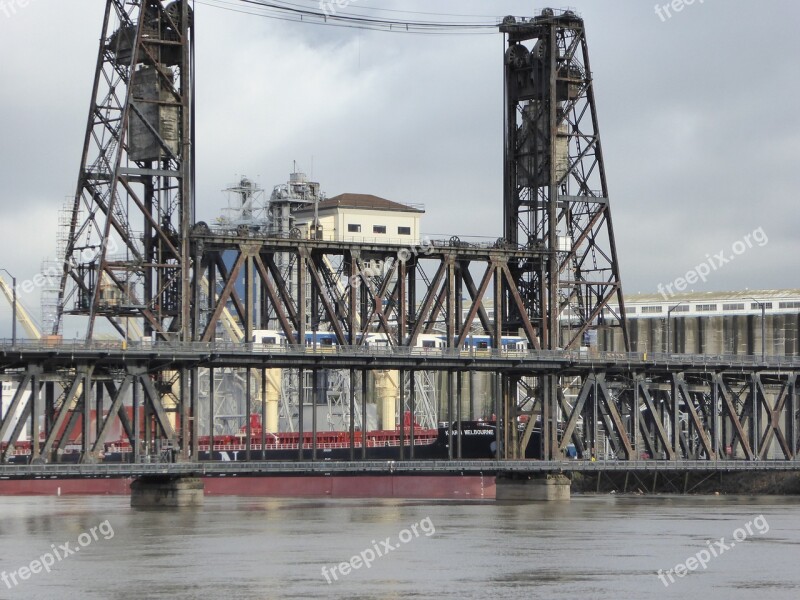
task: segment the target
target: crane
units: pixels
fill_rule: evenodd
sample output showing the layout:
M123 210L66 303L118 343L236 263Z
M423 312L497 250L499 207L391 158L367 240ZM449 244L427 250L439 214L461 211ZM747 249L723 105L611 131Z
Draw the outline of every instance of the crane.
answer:
M40 328L31 316L29 312L17 297L16 304L17 321L22 325L29 338L39 340L43 337ZM14 294L13 290L4 279L0 275L0 288L9 303L13 308L14 300Z

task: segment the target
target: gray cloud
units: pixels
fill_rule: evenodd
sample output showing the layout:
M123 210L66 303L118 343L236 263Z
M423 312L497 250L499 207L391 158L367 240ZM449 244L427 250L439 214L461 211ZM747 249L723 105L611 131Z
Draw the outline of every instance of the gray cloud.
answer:
M800 46L795 30L800 8L794 0L773 0L757 9L743 0L710 0L694 4L664 23L655 15L652 3L636 1L573 1L586 20L623 279L628 293L651 292L761 225L771 240L715 274L702 289L800 287L794 199L800 178L796 164L800 138L800 119L794 105L800 91L795 75ZM256 178L268 189L286 179L294 161L320 181L327 193L364 192L427 205L424 230L436 234L497 237L502 227L502 43L499 35L426 37L310 26L245 16L200 5L198 17L198 218L212 221L226 202L221 190L241 173ZM95 0L73 0L68 3L34 2L11 19L0 14L0 109L0 264L22 279L32 277L55 246L57 211L75 189L102 9ZM388 2L358 1L352 9L376 7L485 15L530 14L530 1L490 1ZM0 336L10 331L9 309L0 308ZM38 299L34 294L25 300L38 315Z

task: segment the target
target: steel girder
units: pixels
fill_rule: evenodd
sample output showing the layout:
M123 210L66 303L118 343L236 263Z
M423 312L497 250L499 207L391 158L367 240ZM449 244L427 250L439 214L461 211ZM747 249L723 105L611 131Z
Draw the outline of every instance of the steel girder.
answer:
M570 442L576 443L580 454L627 460L637 460L643 455L670 460L722 460L726 459L765 460L774 459L795 460L798 454L798 428L800 417L796 385L798 373L745 371L735 372L677 371L671 372L592 373L583 378L573 405L562 404L562 424L559 449L563 454ZM600 436L608 443L602 449L597 445ZM576 442L581 442L588 449L585 454Z

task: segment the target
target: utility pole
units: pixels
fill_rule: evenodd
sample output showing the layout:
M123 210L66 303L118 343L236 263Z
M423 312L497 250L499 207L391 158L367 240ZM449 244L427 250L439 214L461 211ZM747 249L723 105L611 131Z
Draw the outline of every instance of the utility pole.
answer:
M670 354L671 350L671 329L670 325L671 321L671 313L675 310L682 305L687 304L687 301L681 301L668 309L667 326L667 354Z
M765 315L766 305L764 302L759 301L754 298L746 298L754 302L760 307L761 311L761 347L762 362L766 360L766 356Z
M12 280L12 346L16 346L17 334L17 280L7 269L0 269L2 271L6 273Z

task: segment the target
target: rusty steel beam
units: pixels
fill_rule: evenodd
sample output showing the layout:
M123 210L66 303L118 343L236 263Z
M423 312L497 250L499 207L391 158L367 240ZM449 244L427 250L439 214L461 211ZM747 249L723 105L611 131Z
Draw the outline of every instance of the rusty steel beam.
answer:
M769 402L761 381L759 378L758 385L758 394L760 398L767 415L767 422L761 437L759 460L767 460L770 447L773 437L777 440L778 444L786 459L790 459L794 457L794 453L790 447L784 434L781 428L781 415L786 408L787 402L789 396L790 382L788 381L783 385L776 399L774 406L771 406Z
M336 334L337 340L340 345L347 345L347 337L329 297L326 292L327 288L320 274L317 262L318 258L312 257L305 262L312 279L314 291L322 303L324 310L328 317L328 323Z
M697 412L690 392L682 374L674 373L673 378L677 392L683 396L685 404L691 418L691 423L705 450L710 460L716 460L716 454L713 449L711 441L707 435L706 430Z
M254 257L255 264L267 295L275 311L283 332L287 339L292 341L292 343L297 343L294 337L294 330L296 327L296 323L293 324L287 311L281 301L271 280L270 275L260 255Z
M76 397L80 388L83 383L84 375L83 370L77 370L68 390L57 416L54 421L51 429L46 436L45 442L41 453L46 457L50 455L55 446L56 439L65 424L67 419L75 411L71 407L76 401ZM63 445L63 440L57 440L61 442L59 446ZM92 366L89 366L85 368L91 370Z

